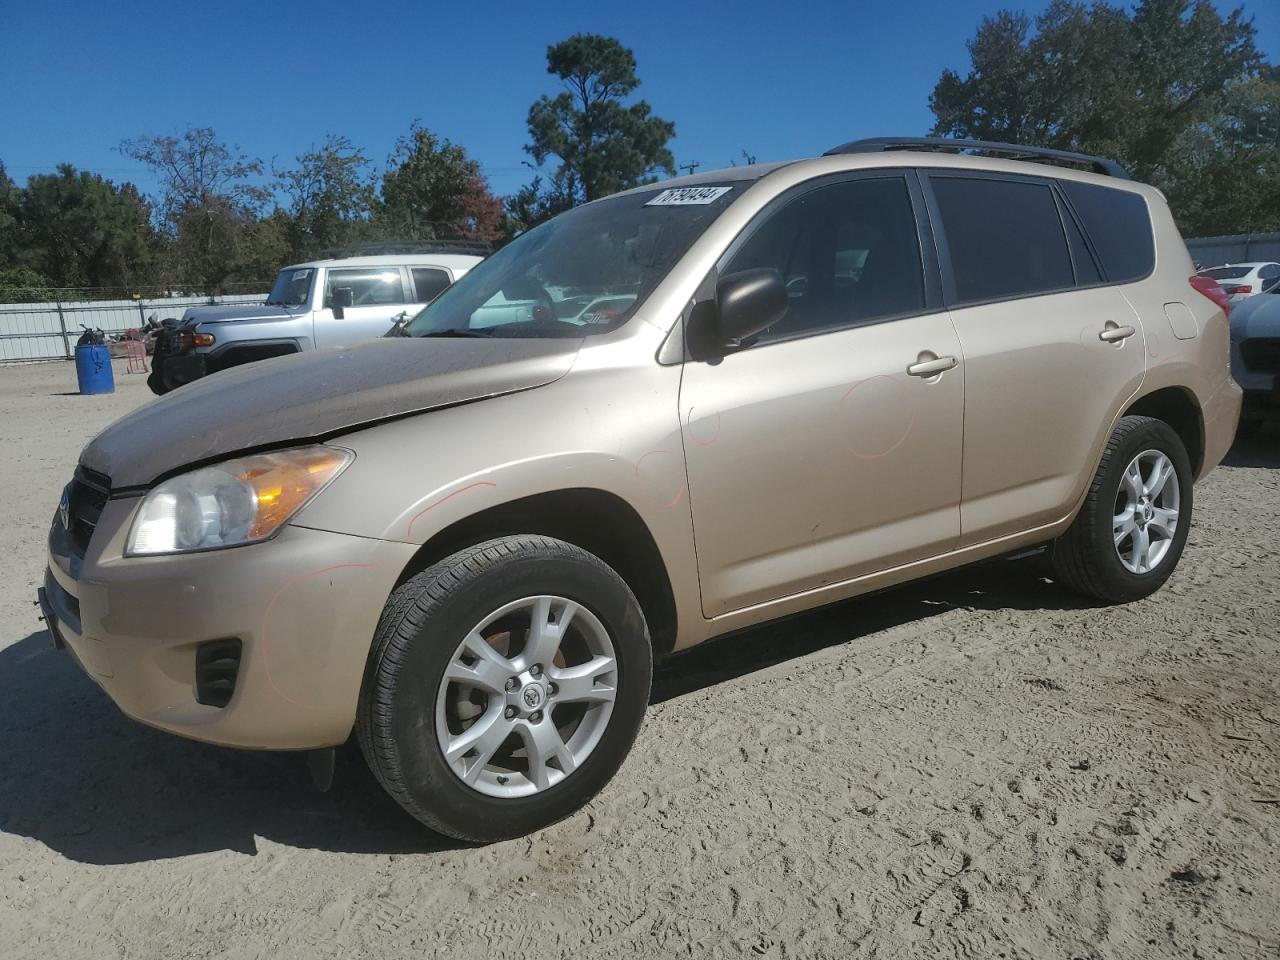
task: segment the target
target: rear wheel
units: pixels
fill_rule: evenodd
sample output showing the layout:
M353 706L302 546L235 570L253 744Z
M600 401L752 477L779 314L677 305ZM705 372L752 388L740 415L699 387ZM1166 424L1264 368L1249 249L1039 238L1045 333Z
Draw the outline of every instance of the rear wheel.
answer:
M598 558L570 544L539 536L517 536L490 541L451 556L404 583L390 598L377 632L361 696L358 721L359 742L376 778L409 813L438 832L471 841L493 841L529 833L574 812L607 783L630 749L647 705L651 672L651 647L642 612L625 582Z
M1108 602L1125 602L1145 597L1159 588L1170 576L1184 548L1191 519L1193 479L1189 459L1180 438L1169 425L1152 417L1123 417L1113 431L1080 513L1066 533L1055 543L1053 564L1056 578L1079 593Z

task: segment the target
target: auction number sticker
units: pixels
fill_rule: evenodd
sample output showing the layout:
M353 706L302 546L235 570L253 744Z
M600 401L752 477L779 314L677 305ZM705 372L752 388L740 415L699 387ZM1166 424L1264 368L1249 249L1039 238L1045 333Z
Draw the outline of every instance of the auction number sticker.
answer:
M702 205L710 204L731 190L732 186L710 186L702 187L669 188L663 191L655 197L645 203L646 206Z

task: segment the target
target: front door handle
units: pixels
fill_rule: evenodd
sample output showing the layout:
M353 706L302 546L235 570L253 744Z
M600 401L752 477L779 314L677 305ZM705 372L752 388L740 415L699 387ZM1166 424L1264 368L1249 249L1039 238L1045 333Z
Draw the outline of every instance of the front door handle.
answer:
M958 362L957 358L953 356L944 356L929 360L922 361L909 365L906 372L911 376L924 377L930 377L952 369L957 366Z
M1136 333L1136 328L1130 325L1118 326L1108 327L1099 333L1099 339L1105 342L1117 342L1132 336Z

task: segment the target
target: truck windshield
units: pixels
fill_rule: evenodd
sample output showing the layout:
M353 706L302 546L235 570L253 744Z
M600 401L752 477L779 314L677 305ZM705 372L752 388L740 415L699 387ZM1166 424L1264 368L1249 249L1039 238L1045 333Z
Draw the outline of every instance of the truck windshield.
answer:
M573 209L526 233L472 269L411 320L405 331L411 336L581 337L611 332L631 318L649 294L698 237L750 183L738 182L719 185L651 190L614 197Z
M311 268L300 268L294 267L281 270L266 301L266 305L294 306L307 304L315 270Z

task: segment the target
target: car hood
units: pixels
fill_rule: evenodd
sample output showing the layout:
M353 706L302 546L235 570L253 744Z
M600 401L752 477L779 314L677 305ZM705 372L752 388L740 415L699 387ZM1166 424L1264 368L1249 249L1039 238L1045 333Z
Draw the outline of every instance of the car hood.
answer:
M1239 341L1261 337L1280 337L1280 294L1265 293L1250 297L1239 303L1233 303L1229 318L1232 340Z
M81 465L110 477L113 491L146 486L179 468L209 462L251 450L325 439L382 421L543 386L560 378L570 369L582 341L557 339L455 339L385 338L343 349L321 350L268 359L225 370L171 392L108 426L82 452Z
M184 313L183 320L199 323L219 323L252 320L256 321L287 320L295 318L306 312L305 307L288 308L281 306L260 304L251 304L189 307Z

